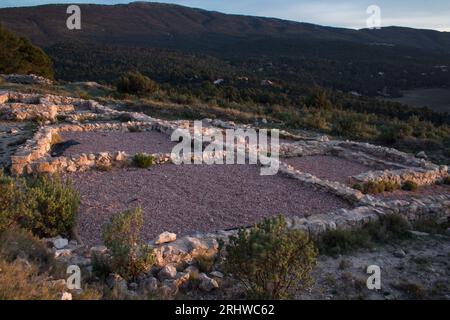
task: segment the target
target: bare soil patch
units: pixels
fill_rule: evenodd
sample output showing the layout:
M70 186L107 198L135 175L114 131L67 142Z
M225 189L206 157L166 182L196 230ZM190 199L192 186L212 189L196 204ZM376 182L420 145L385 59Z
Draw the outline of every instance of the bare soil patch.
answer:
M314 156L297 157L282 159L282 161L292 166L297 170L307 173L309 173L319 178L344 183L348 183L350 177L356 175L369 171L374 169L357 162L333 156L321 155Z
M179 166L169 164L153 167L148 170L138 169L119 169L108 172L96 172L76 173L70 176L76 189L80 192L82 200L79 218L79 235L88 244L93 245L101 242L101 228L113 215L128 209L139 207L143 209L145 221L143 235L147 240L151 240L161 232L168 231L174 232L181 236L197 232L208 232L251 225L265 218L282 214L303 216L328 212L340 208L349 208L348 203L333 195L304 186L299 181L280 176L260 176L259 167L247 165L187 165Z
M156 131L147 131L143 132L62 132L61 135L63 142L71 142L71 145L64 150L63 155L68 156L77 155L83 153L114 152L119 150L131 154L142 152L151 153L170 153L175 143L171 142L169 136Z

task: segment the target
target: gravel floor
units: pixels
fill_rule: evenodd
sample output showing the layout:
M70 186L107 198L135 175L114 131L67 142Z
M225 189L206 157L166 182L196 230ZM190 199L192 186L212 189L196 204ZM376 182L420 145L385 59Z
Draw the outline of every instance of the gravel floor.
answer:
M316 156L294 157L280 160L292 166L297 170L317 176L319 178L344 183L348 183L349 177L369 171L373 169L360 163L337 157L331 156L318 155Z
M119 132L62 132L61 137L63 141L77 141L79 144L71 146L64 151L63 156L69 156L84 153L112 152L117 151L124 151L130 154L141 152L152 153L170 153L175 143L170 141L170 137L162 133L155 131L144 132L129 132L125 133Z
M198 232L207 232L250 225L264 218L280 214L293 215L307 215L315 213L322 213L339 208L350 207L347 203L333 195L302 186L298 181L280 176L259 176L259 167L247 165L219 165L215 166L199 165L178 166L169 164L153 167L148 170L138 169L118 169L111 172L95 172L77 173L70 175L76 189L80 192L82 199L79 220L79 234L88 245L101 243L101 226L115 214L131 208L142 207L145 218L144 237L149 241L161 232L170 231L182 235Z

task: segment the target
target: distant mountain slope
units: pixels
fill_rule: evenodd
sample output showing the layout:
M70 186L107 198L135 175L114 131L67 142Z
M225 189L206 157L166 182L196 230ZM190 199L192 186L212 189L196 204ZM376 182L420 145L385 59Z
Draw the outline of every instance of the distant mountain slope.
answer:
M153 46L193 48L205 47L217 49L240 39L283 38L302 40L345 40L364 44L375 43L386 43L423 49L450 52L450 33L395 27L384 28L380 30L354 30L339 28L324 27L316 25L266 18L224 14L174 5L151 3L133 3L126 5L80 5L82 12L82 31L71 31L66 28L66 5L49 5L33 7L0 9L0 21L8 28L28 37L37 44L45 47L65 40L114 44L149 45Z
M252 100L261 98L264 103L272 101L282 93L292 97L302 94L304 86L318 85L347 92L355 91L360 94L372 96L381 95L400 96L401 90L426 87L450 87L450 72L441 66L450 66L450 33L395 27L384 28L380 30L355 30L326 27L277 19L224 14L174 5L151 3L133 3L125 5L80 5L82 14L82 30L68 30L66 26L67 5L50 5L33 7L0 9L0 22L7 28L27 37L34 43L42 47L54 62L57 79L73 81L90 80L112 82L124 72L136 69L160 83L178 87L186 95L196 91L198 96L218 90L208 87L217 79L225 79L226 99L235 99L237 89L241 97ZM265 79L271 79L277 86L260 88ZM266 97L260 90L271 93Z

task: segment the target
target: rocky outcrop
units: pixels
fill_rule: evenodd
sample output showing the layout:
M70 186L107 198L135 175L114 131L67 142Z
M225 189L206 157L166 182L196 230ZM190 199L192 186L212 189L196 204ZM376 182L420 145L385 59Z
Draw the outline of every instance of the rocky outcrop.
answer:
M53 83L52 81L46 78L32 74L28 75L15 74L11 74L9 75L2 75L5 81L12 83L25 84L49 85L52 85Z

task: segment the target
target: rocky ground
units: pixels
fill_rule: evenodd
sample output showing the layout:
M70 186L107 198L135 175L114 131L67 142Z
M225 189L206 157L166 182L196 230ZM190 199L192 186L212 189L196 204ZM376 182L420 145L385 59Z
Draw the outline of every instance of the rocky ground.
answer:
M337 257L319 256L318 264L313 274L316 280L315 285L309 290L299 295L298 299L437 299L450 299L450 235L431 235L426 233L415 236L413 240L407 240L377 247L370 249L362 249L352 254ZM378 265L381 269L381 290L368 290L366 284L367 279L370 275L366 273L368 265Z
M385 192L375 196L378 198L385 200L391 200L398 199L405 200L413 198L418 198L426 196L442 194L450 194L450 185L431 185L429 186L424 186L420 187L415 191L396 190L392 192Z

